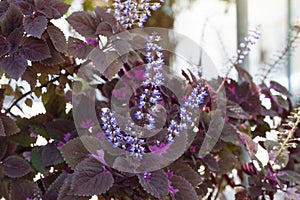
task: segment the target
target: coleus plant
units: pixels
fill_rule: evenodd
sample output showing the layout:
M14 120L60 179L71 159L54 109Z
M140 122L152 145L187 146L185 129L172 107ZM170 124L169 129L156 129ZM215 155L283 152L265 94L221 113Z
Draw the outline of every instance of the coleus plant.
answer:
M173 87L182 92L182 99L178 98L171 89L165 86L167 75L164 64L169 61L164 58L164 50L160 45L162 38L156 32L144 37L129 34L126 30L135 27L141 27L154 10L160 7L160 3L148 0L115 0L108 12L105 8L96 7L93 11L82 11L71 13L67 19L72 28L83 37L69 37L67 41L62 31L50 22L54 19L61 18L67 11L70 6L59 0L44 1L36 0L32 1L0 1L1 35L0 40L1 66L6 76L16 80L20 79L29 83L31 91L23 92L22 87L18 85L14 88L9 84L1 86L0 99L2 110L0 117L0 196L9 199L88 199L95 194L100 199L217 199L228 186L235 190L235 199L273 199L276 192L282 191L288 199L299 199L300 162L299 155L299 108L292 106L290 93L279 83L272 81L267 85L265 78L275 66L270 64L261 83L255 84L250 74L240 66L259 36L258 30L252 31L231 60L225 77L206 81L201 73L196 74L187 69L182 70L180 78L172 79ZM41 98L47 113L23 119L12 112L12 108L20 108L19 104L25 99L27 106L32 104L33 95ZM114 104L121 104L128 97L126 88L136 79L141 83L129 96L127 104L131 111L124 110L122 114L114 112ZM214 106L217 101L225 104L223 127L214 120L215 113ZM200 150L207 137L221 131L220 137L215 138L215 147L204 153ZM268 152L269 158L267 163L262 163L256 156L259 146ZM158 157L165 163L153 170L142 170L150 169L154 162L146 159ZM299 36L299 25L293 28L295 34L282 55L291 47ZM79 117L75 113L76 105L93 105L93 109L79 112ZM267 134L271 131L278 131L278 140L267 140ZM128 169L125 162L114 164L121 155L132 162ZM238 71L239 81L227 77L231 69ZM266 122L266 118L276 121L280 117L282 123L275 127ZM36 144L37 137L43 137L48 142L41 146ZM102 99L96 99L90 92L90 88L101 94ZM267 108L262 102L262 97L271 101L271 107ZM14 96L14 101L7 107L6 96ZM250 157L248 161L243 160L243 151L247 152ZM89 113L95 113L97 121L89 117ZM68 104L73 104L74 108L70 111L66 109ZM190 142L179 143L185 136ZM257 136L263 138L258 142L252 141ZM179 155L172 151L181 148ZM124 87L117 85L121 81ZM280 55L279 61L285 57Z

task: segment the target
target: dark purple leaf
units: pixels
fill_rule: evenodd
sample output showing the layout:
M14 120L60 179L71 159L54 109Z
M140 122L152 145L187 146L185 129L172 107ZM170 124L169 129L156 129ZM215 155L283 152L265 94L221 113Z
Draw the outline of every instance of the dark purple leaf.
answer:
M112 44L112 45L115 49L117 53L121 56L125 55L131 51L132 50L130 45L126 40L122 39L115 39L117 38L113 39Z
M230 172L234 167L238 161L234 154L230 151L226 149L224 149L220 152L219 157L220 155L219 162L219 167L221 172L224 173Z
M8 146L6 142L7 142L6 139L2 139L1 137L0 144L0 161L3 159L6 153ZM0 123L0 132L1 130L1 121Z
M107 13L107 10L98 6L95 9L95 13L99 22L107 22L112 27L118 24L117 23L117 22L115 18L111 13Z
M70 6L70 5L67 4L60 0L51 0L49 3L52 8L60 14L53 17L55 18L59 18L63 16L67 11Z
M149 178L146 178L142 175L141 174L137 175L140 183L144 190L148 193L157 198L161 199L165 199L169 192L168 189L168 180L167 176L164 172L160 171L150 172Z
M113 32L111 25L106 22L102 22L97 26L96 33L97 34L102 35L108 37L112 36Z
M41 63L45 65L50 66L58 65L64 62L65 61L63 57L60 52L57 51L53 45L48 39L47 42L50 52L51 56L51 57L41 61Z
M182 163L175 163L171 165L170 166L170 170L174 172L174 174L180 176L184 178L194 186L197 186L202 183L202 179L200 175L193 169L192 168L190 165Z
M46 18L53 19L51 18L57 19L63 16L63 14L65 14L69 7L69 5L60 0L51 0L47 1L41 0L34 0L34 4L41 14L42 13L48 17Z
M211 154L207 154L203 159L203 161L208 168L212 171L214 172L218 172L219 170L219 166L217 161Z
M41 199L41 192L37 184L31 181L22 179L16 179L18 180L13 180L11 186L11 200L18 200L35 199Z
M187 196L189 200L198 200L198 197L196 192L192 185L186 180L182 177L174 175L170 178L170 182L169 189L171 193L171 196L173 200L183 200L187 198ZM174 192L172 194L171 187Z
M293 95L283 86L277 82L273 81L270 81L270 88L273 89L282 94L289 97Z
M92 46L94 45L88 44L78 39L73 37L69 37L68 42L68 53L69 55L74 57L83 59L87 58L88 54L96 47Z
M32 91L35 87L37 80L37 73L33 68L32 66L28 66L26 69L25 73L22 76L22 80L24 80L28 82L30 86L30 87Z
M32 171L33 171L30 165L25 160L20 157L16 156L8 156L3 162L3 171L6 176L13 178L18 178L23 176L27 174Z
M58 150L56 145L52 143L50 143L43 147L42 156L42 163L43 167L47 167L55 165L63 162L64 161L61 154L59 150Z
M97 47L93 49L88 56L88 58L92 61L95 66L100 72L101 73L102 73L106 70L105 68L107 65L106 57L104 52L98 47Z
M38 38L41 38L42 33L43 33L47 26L48 21L46 17L43 15L35 16L36 15L32 16L25 16L23 24L24 24L24 28L26 32L26 33Z
M66 172L64 170L56 179L48 188L46 192L43 196L43 199L45 200L49 200L58 199L59 192L63 185L65 181L68 176Z
M95 35L97 27L97 25L94 18L92 17L90 13L82 11L78 11L71 14L67 19L67 20L74 29L80 34L85 37L90 38L95 38L96 35Z
M19 132L20 130L17 126L15 122L15 121L12 120L12 119L5 115L0 113L0 136L10 136L15 134Z
M15 29L8 37L7 40L9 41L11 49L10 47L10 53L15 53L17 50L21 42L23 34L23 30L20 28Z
M16 4L21 10L22 11L24 15L31 15L34 11L34 7L32 3L24 1L17 1Z
M242 168L243 171L247 174L251 176L256 175L257 173L257 171L253 163L243 163Z
M1 25L2 31L5 36L9 36L11 32L12 32L17 28L21 27L23 22L23 15L19 8L17 6L12 3L11 2L9 9L8 9L4 18Z
M26 69L27 63L26 59L25 59L19 55L11 55L13 56L8 56L3 58L0 63L4 71L13 78L17 80L19 78L20 78L25 71Z
M239 79L240 80L244 82L252 82L252 77L246 70L241 67L237 65L234 65L234 66L238 73Z
M5 1L1 1L0 4L0 19L2 19L2 18L5 14L8 9L10 4L9 3Z
M65 119L57 119L59 120L52 121L45 123L45 126L48 133L51 138L61 141L64 141L64 135L67 133L71 133L74 129L75 131L75 126L73 121Z
M51 57L50 51L48 46L44 40L43 42L43 40L31 37L30 37L26 39L20 50L20 52L27 60L34 61L40 61L45 59Z
M63 32L58 28L56 26L50 25L52 26L48 26L47 31L47 32L49 35L52 42L52 43L57 51L63 53L67 52L67 44L66 39Z
M74 176L72 182L71 188L74 193L75 194L81 196L89 196L102 194L112 187L113 183L114 183L114 179L112 175L109 171L105 169L105 166L100 163L100 162L93 158L88 158L76 165Z
M0 36L0 57L1 57L8 53L10 49L9 42L2 36Z
M5 89L2 89L1 87L0 92L0 108L2 108L5 96Z
M60 189L59 194L57 199L60 200L88 200L91 198L89 197L83 197L77 196L72 194L71 186L72 180L73 179L72 175L68 175L68 176L65 180L61 188Z
M71 140L61 147L59 147L59 149L64 159L70 168L75 169L76 165L87 157L90 153L85 147L82 142L80 138L76 138L76 139Z

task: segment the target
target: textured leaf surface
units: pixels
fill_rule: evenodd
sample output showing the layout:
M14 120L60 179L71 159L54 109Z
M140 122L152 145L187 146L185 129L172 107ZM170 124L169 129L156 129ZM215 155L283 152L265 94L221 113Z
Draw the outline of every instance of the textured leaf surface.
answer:
M41 192L36 183L33 182L28 180L20 179L18 180L14 180L12 181L11 190L11 200L17 200L34 199L40 199L41 197Z
M64 34L60 29L55 26L52 25L47 28L47 33L48 33L53 44L56 50L62 53L68 52L67 51L67 44L66 39Z
M63 156L64 159L70 168L75 169L76 165L80 162L86 158L89 153L89 152L84 146L80 138L76 138L72 140L71 140L68 142L63 146L59 148L60 151Z
M186 180L182 177L174 175L170 178L171 184L171 186L179 191L174 194L175 195L171 195L173 200L183 200L187 199L192 200L198 200L198 197L196 192L192 185Z
M49 200L58 199L59 192L63 185L65 181L68 176L66 172L62 172L56 179L49 187L43 197L44 200Z
M49 66L57 65L63 63L65 61L63 57L60 52L57 51L54 46L50 41L51 40L47 40L47 45L50 51L50 55L51 55L50 57L41 61L42 64Z
M0 142L0 162L2 160L6 153L8 147L6 141L7 143L6 139L1 139ZM0 124L0 130L1 128L1 122Z
M61 188L59 192L58 199L59 200L88 200L91 198L87 197L82 197L73 195L73 191L72 193L71 189L72 177L73 179L72 175L67 175L69 176L65 179L64 183Z
M21 157L15 156L10 156L6 158L3 163L3 170L4 174L8 176L8 177L15 178L21 177L27 174L32 171L32 169L30 165L23 159Z
M1 57L9 52L10 47L9 46L9 42L2 36L0 36L0 57Z
M60 0L51 0L47 1L41 0L34 0L35 6L36 6L40 13L42 13L47 16L47 18L53 19L51 18L57 19L63 16L63 14L65 14L69 7L69 5Z
M51 56L49 48L45 41L43 41L43 40L31 37L30 37L26 39L20 50L20 52L27 60L34 61L40 61L50 57Z
M169 192L168 189L168 180L166 174L161 171L155 171L157 172L152 172L149 179L144 178L142 175L138 175L138 178L140 183L145 191L150 194L157 198L161 199L165 199Z
M85 37L90 38L95 38L95 35L97 27L95 20L89 13L81 11L79 11L71 14L67 19L67 20L74 29L80 34Z
M89 45L84 42L83 41L73 37L69 37L68 42L68 54L71 56L83 59L87 58L88 54L95 48L93 45Z
M9 41L10 45L10 49L9 53L15 53L18 49L22 39L23 33L23 29L19 28L16 29L8 36L7 40Z
M3 114L0 114L0 136L10 136L15 134L19 132L20 130L17 126L15 122L16 121L14 121L10 118L7 116Z
M45 145L42 151L42 163L43 167L47 167L55 165L63 162L64 161L61 154L59 150L58 150L56 145L52 143Z
M30 158L32 165L35 169L43 174L47 174L49 170L43 167L42 163L43 161L42 155L43 147L40 146L32 148L30 156Z
M88 56L88 57L93 63L100 72L101 73L102 73L107 69L104 67L107 67L106 57L104 52L98 47L97 47L93 49Z
M20 78L25 71L26 69L27 63L26 59L25 59L19 55L11 55L13 56L8 56L3 58L1 61L1 65L4 71L13 78L17 80L19 78Z
M23 15L21 11L17 6L12 3L11 3L2 22L1 29L2 27L2 31L5 36L9 36L11 32L12 32L17 28L18 28L22 25L23 21Z
M184 178L188 181L194 186L195 186L199 185L202 181L202 179L200 175L193 169L187 164L180 163L176 163L172 165L171 164L170 168L174 173L176 175L180 176Z
M217 172L219 171L219 166L217 161L212 155L208 154L203 158L203 161L208 168L212 171Z
M109 171L105 170L105 167L100 162L93 158L88 158L83 161L79 163L76 167L71 187L74 194L81 196L89 196L101 194L105 192L110 188L111 188L114 182L114 179L112 175Z
M46 17L44 15L41 15L37 16L25 16L23 24L26 32L27 33L35 37L40 38L41 38L42 33L43 33L47 26L48 21Z

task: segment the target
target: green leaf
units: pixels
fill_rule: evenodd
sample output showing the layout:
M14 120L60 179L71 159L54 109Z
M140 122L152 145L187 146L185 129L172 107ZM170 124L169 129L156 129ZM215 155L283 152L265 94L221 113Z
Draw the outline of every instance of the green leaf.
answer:
M82 142L80 138L76 138L72 140L71 140L61 147L59 147L59 149L64 159L68 165L70 167L74 170L77 165L77 164L86 158L89 153L89 152L85 147Z
M13 178L18 178L23 176L27 174L32 171L33 171L30 165L25 160L18 156L8 156L3 162L3 171L6 176Z
M41 192L37 184L31 181L22 179L16 179L18 180L13 180L11 184L11 200L18 200L33 199L41 199Z
M42 164L42 152L43 148L41 147L33 147L31 151L30 158L32 165L36 170L36 171L40 172L45 175L48 174L49 170L49 169L44 168Z
M71 188L75 195L84 196L89 196L102 194L111 188L114 182L114 179L112 175L109 171L105 169L105 166L100 163L100 162L93 158L88 158L76 165L74 176L72 180L72 183Z
M72 194L71 185L72 179L73 179L72 175L67 175L69 176L65 179L64 183L61 188L59 192L58 198L56 199L61 200L87 200L91 199L89 197L85 197L77 196Z
M200 175L193 169L192 168L190 165L182 163L175 163L171 165L170 164L170 169L175 173L173 174L180 176L184 178L188 181L194 186L197 186L202 183L202 179Z
M32 107L33 102L31 98L26 98L25 103L28 107Z
M187 196L189 200L198 200L198 197L196 192L192 185L186 180L182 177L174 175L170 179L172 188L176 190L175 194L171 194L173 200L183 200L187 198Z
M168 189L168 181L167 177L165 173L161 171L154 171L156 172L151 172L151 174L149 180L143 177L141 174L137 175L139 182L145 191L155 197L161 199L165 199L169 192Z
M49 145L49 143L45 146L43 146L42 155L42 165L45 169L47 167L56 165L63 162L64 161L60 152L55 144L51 143Z

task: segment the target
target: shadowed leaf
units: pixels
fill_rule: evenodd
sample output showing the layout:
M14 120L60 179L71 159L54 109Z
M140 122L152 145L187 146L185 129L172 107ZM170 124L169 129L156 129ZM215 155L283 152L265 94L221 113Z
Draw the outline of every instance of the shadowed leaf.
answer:
M41 197L41 192L37 184L31 181L27 180L20 179L18 180L13 180L11 186L11 200L17 200L34 199L40 199Z
M57 146L52 143L51 144L47 144L47 145L43 147L42 154L42 163L43 167L47 167L55 165L63 162L64 161L60 152L57 148Z
M66 172L62 172L56 179L48 188L46 192L43 196L43 199L45 200L49 200L58 199L59 192L63 185L65 181L68 176Z
M3 33L5 36L9 36L11 32L12 32L17 28L21 27L23 22L23 15L19 8L15 5L12 3L11 3L2 22L1 28Z
M2 36L0 36L0 57L1 57L9 52L10 46L9 47L9 42Z
M18 178L23 176L27 174L32 171L32 169L30 165L23 159L21 157L15 156L8 156L3 162L3 171L6 176L13 178Z
M219 171L219 166L217 161L212 155L208 154L203 158L203 161L208 168L212 171L217 172Z

